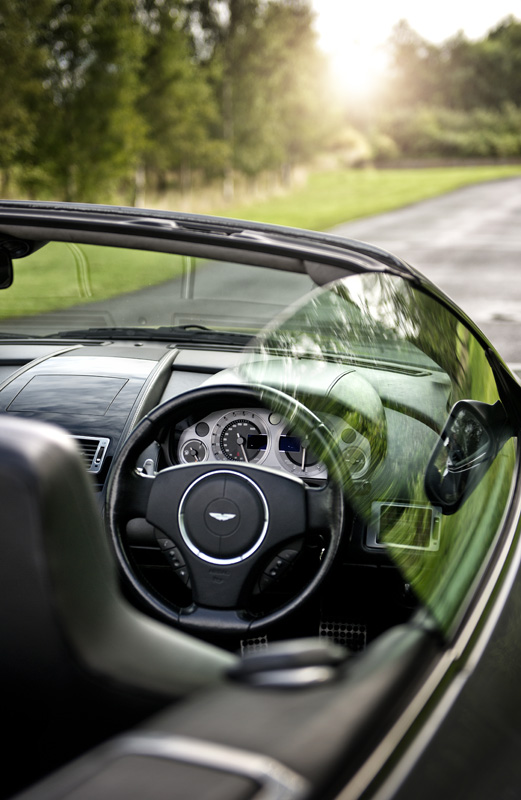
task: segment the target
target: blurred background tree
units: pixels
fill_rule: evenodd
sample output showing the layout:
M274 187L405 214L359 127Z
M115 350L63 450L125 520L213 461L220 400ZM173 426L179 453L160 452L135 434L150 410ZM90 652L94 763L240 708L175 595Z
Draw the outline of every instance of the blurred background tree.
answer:
M390 63L387 79L380 92L360 115L329 87L326 59L318 47L310 0L5 0L0 0L0 62L3 78L0 88L0 182L3 194L17 193L45 199L138 203L174 190L182 197L213 182L229 201L239 183L255 190L262 184L290 185L298 167L327 157L335 166L386 164L401 159L521 158L521 23L509 16L479 41L470 41L461 33L437 46L420 37L405 21L397 24L390 42Z
M140 94L139 67L145 50L142 26L136 25L131 6L126 0L55 0L47 4L47 15L33 35L37 46L46 52L46 61L40 73L40 91L29 110L36 129L32 149L24 155L21 183L32 193L48 189L65 200L93 200L106 187L114 187L134 169L145 140L145 125L136 105Z
M415 33L404 20L396 26L390 41L391 58L390 77L374 125L394 141L398 152L408 157L469 158L509 158L521 156L521 23L509 16L482 39L470 42L461 32L440 45L433 45Z

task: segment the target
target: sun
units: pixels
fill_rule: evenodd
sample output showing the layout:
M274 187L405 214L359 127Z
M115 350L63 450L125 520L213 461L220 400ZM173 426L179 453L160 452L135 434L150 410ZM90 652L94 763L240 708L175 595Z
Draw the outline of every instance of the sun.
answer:
M328 58L330 65L331 77L338 90L356 99L361 99L373 93L381 82L387 68L387 52L382 42L386 39L386 29L382 30L381 25L369 24L369 20L365 21L359 12L356 26L343 6L324 0L314 4L320 11L316 18L315 25L318 35L318 44Z
M382 47L364 44L356 39L344 41L342 49L334 49L329 54L331 77L337 88L341 91L357 100L361 100L374 94L383 80L385 74L387 63L386 57Z
M485 36L488 30L510 14L519 15L520 0L496 0L492 3L477 3L473 0L438 0L434 5L416 0L365 0L361 3L353 0L311 0L319 46L329 59L334 83L344 92L358 99L372 95L382 81L389 67L389 49L387 44L395 26L402 19L407 20L413 30L428 41L438 44L461 31L470 39Z

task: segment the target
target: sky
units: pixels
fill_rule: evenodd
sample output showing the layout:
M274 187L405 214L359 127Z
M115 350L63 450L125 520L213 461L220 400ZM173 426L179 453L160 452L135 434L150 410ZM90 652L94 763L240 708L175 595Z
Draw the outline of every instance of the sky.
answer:
M481 38L497 23L511 14L521 20L521 0L437 0L431 3L424 0L311 0L316 16L315 27L318 33L320 47L330 58L335 78L340 87L356 95L369 92L385 69L386 61L385 42L391 34L393 26L401 19L406 19L414 30L429 41L438 44L462 30L469 39Z

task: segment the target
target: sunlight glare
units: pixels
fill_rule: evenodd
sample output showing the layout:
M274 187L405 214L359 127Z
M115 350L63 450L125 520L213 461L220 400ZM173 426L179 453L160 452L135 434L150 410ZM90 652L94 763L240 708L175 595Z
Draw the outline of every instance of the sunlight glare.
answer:
M358 100L372 93L387 71L389 54L386 45L396 23L401 19L406 19L414 31L429 41L438 44L461 31L470 38L479 38L511 13L520 18L521 0L497 0L493 3L476 4L474 0L439 0L435 5L422 3L417 0L365 0L362 4L353 0L311 0L319 46L329 59L333 78L339 90Z
M387 63L383 48L375 46L368 46L355 39L345 42L342 49L334 50L329 54L332 78L339 90L357 100L362 100L373 94L377 88L384 74Z

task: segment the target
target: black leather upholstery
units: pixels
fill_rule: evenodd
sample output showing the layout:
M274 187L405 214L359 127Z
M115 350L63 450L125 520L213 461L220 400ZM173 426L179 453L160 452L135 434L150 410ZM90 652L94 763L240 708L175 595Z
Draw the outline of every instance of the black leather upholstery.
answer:
M6 765L0 791L6 797L16 788L106 737L126 727L196 687L217 681L233 657L189 638L142 615L123 599L115 564L101 521L100 511L82 459L72 439L60 428L6 414L0 416L0 527L2 542L0 565L0 678L3 691L2 716L10 731L4 757Z

